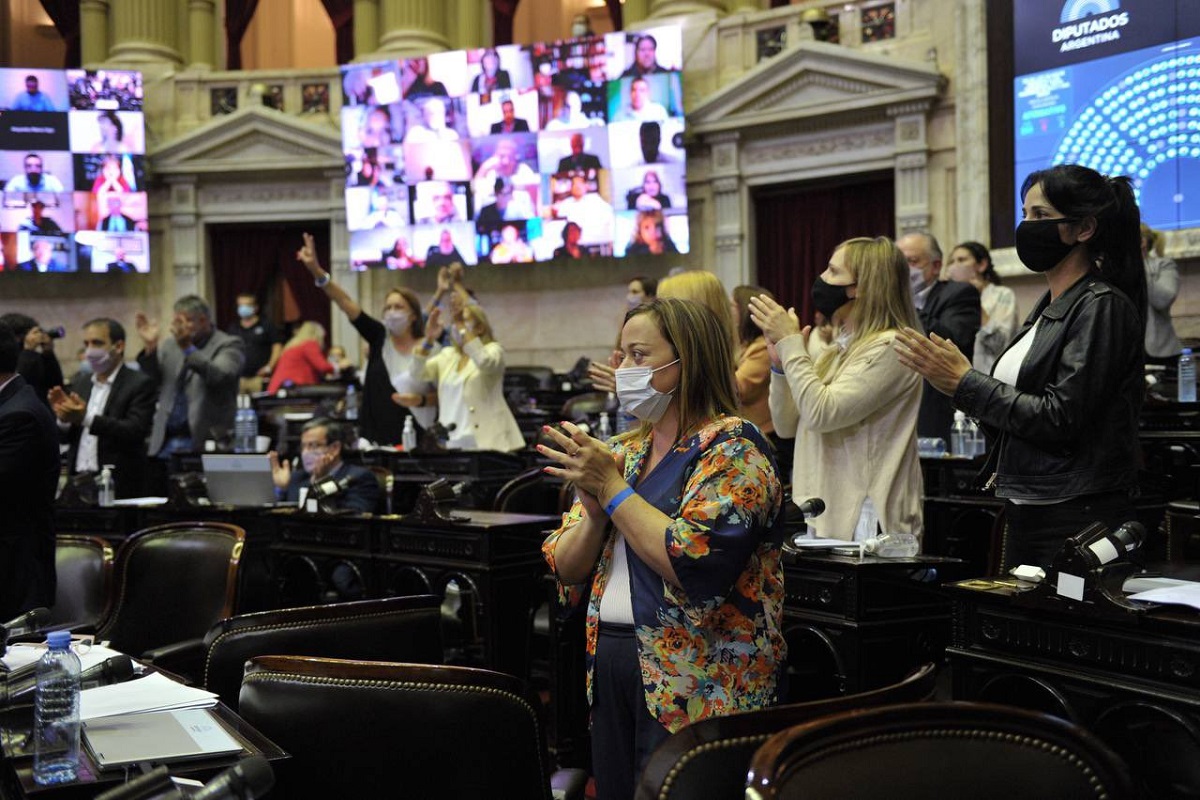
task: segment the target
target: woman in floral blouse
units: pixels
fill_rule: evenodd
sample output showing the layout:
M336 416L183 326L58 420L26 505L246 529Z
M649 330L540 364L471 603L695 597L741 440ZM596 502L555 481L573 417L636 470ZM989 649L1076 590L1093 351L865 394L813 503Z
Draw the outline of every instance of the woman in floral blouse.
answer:
M775 702L785 658L780 518L781 488L769 448L758 429L738 418L733 359L728 332L707 308L687 300L658 299L628 311L621 338L624 361L615 373L621 407L641 420L641 426L607 443L592 438L570 423L562 423L566 434L546 429L562 449L538 448L559 465L545 470L575 483L578 498L559 529L548 537L542 549L558 579L564 603L579 603L587 589L587 641L588 691L592 709L593 762L599 798L629 798L647 757L662 740L695 720L768 706Z

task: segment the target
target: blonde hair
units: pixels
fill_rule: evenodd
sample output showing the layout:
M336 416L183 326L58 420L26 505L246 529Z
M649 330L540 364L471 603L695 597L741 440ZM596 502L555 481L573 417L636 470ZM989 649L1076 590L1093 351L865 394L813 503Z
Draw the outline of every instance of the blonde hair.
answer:
M1160 257L1164 254L1164 244L1162 236L1148 225L1142 222L1140 226L1142 239L1146 244L1147 255L1152 253Z
M883 333L903 327L921 330L921 325L913 301L907 261L903 253L890 238L880 236L875 238L861 237L848 240L838 245L834 252L843 251L843 264L854 279L857 289L855 301L850 313L853 331L845 353L845 361L860 347ZM821 354L814 366L819 377L823 379L830 374L842 355L839 348L831 347Z
M283 348L288 349L298 346L308 341L316 341L323 349L326 333L324 327L319 323L312 321L305 321L295 330L292 336Z
M737 414L738 402L732 344L727 330L719 319L703 304L686 299L666 298L659 296L632 309L626 314L625 323L642 313L650 316L680 362L680 383L674 394L678 405L678 437L681 441L718 416ZM652 425L643 421L638 428L622 435L622 439L647 435Z
M699 303L712 311L722 326L728 333L731 345L735 340L735 326L729 300L720 281L713 273L703 270L687 270L660 280L657 287L657 297L683 299Z

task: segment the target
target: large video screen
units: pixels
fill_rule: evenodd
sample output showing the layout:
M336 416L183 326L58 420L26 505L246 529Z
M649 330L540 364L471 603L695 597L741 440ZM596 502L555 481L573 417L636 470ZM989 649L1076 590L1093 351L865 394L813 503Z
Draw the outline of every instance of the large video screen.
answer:
M145 273L149 271L148 211L145 178L145 134L142 78L139 72L29 69L0 69L0 183L4 187L0 209L0 270L7 272L80 273Z
M342 137L347 170L346 205L353 269L443 266L454 262L499 264L626 255L685 253L689 248L685 167L681 36L677 26L538 44L440 53L424 57L343 67Z
M1158 229L1200 227L1200 71L1200 2L1193 0L1016 0L1014 7L1014 60L1015 180L1018 188L1028 173L1057 163L1080 163L1110 175L1128 175L1133 179L1144 221Z

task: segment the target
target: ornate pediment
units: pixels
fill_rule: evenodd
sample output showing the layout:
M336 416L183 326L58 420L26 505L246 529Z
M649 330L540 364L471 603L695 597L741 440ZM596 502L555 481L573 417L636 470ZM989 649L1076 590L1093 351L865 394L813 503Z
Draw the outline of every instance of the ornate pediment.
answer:
M305 121L265 107L253 107L215 118L208 123L183 135L147 155L155 175L227 175L281 171L309 173L341 168L344 163L340 133L328 123Z
M691 132L703 135L724 131L741 131L785 122L803 127L820 127L820 122L836 125L885 117L893 107L932 102L944 86L944 78L932 65L900 61L821 42L804 42L760 64L711 95L689 114L688 122Z

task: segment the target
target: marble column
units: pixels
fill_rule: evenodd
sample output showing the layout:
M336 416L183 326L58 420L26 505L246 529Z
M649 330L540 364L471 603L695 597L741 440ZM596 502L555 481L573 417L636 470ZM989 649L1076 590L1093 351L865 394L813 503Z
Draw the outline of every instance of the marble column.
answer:
M909 232L928 230L931 222L929 191L927 117L933 101L919 101L888 107L887 114L894 119L895 129L896 159L894 172L896 227L897 237Z
M108 55L109 13L110 0L80 0L80 11L81 59L83 67L95 67L107 59Z
M353 33L354 55L355 61L364 61L369 60L379 47L379 0L354 0L353 9Z
M447 3L443 0L382 0L381 9L379 53L392 57L406 57L423 55L433 52L449 49L449 39L447 33Z
M712 12L723 13L725 9L725 3L721 0L649 0L648 17L652 18L687 15L699 12Z
M189 69L211 70L215 65L214 38L215 0L188 0Z
M456 5L454 13L453 28L453 48L458 49L474 49L484 47L492 42L489 34L491 5L489 0L455 0Z
M198 220L197 192L194 175L166 178L169 190L170 228L170 257L174 272L174 297L181 297L188 294L204 294L200 271L203 229Z
M183 60L178 48L177 5L161 0L111 0L112 45L109 51L109 60L113 62L144 64L155 63L182 64Z
M955 122L958 142L970 144L956 148L955 182L956 186L956 231L949 238L956 241L969 240L988 241L990 236L989 140L986 29L986 0L962 0L956 5L955 90Z
M715 261L713 270L725 286L736 286L750 282L744 223L746 217L744 206L746 195L739 171L739 135L736 131L714 135L706 138L711 147L712 181L715 223Z

